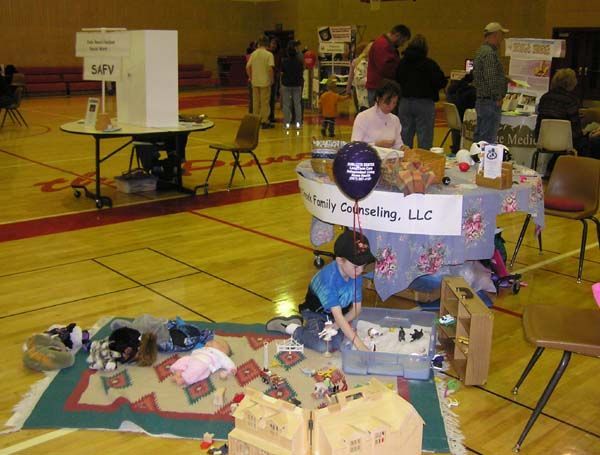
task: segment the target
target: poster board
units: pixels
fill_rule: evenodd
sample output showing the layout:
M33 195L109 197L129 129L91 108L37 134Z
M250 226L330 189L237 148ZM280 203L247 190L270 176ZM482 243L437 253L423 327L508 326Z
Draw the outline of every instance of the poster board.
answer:
M509 72L509 77L519 84L509 86L509 90L503 101L502 110L521 113L534 113L540 97L549 90L550 80L550 71L552 58L564 57L566 46L565 40L522 38L506 38L505 43L505 55L510 57Z

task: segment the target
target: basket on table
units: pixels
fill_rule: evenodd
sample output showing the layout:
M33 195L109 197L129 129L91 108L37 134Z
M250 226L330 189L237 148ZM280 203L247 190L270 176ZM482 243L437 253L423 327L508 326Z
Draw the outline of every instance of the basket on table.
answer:
M390 152L382 162L382 166L381 177L384 183L401 191L406 195L414 193L425 193L426 189L437 180L437 175L428 165L415 158L415 154L409 154L408 160L406 150L402 159L397 152Z
M314 172L320 175L328 175L332 181L334 180L333 173L333 161L339 149L345 145L346 141L334 140L324 140L313 138L312 142L311 165Z
M403 161L406 162L421 163L421 166L424 166L430 169L435 175L434 184L440 184L445 174L445 166L446 160L445 155L431 152L427 150L419 149L410 149L404 151Z

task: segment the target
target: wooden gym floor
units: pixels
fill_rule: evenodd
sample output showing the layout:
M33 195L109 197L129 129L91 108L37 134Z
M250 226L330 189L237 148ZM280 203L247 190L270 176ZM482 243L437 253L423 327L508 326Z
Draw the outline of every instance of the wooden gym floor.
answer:
M303 130L286 134L280 126L262 132L257 153L271 184L266 187L255 165L245 159L246 180L237 174L232 191L225 191L232 158L225 154L211 178L210 194L193 198L172 193L129 195L116 192L113 178L128 167L129 151L116 155L103 166L103 191L114 199L115 209L97 211L90 199L75 199L69 186L73 182L93 183L93 139L61 133L59 125L84 117L86 96L67 98L25 98L21 110L30 128L15 126L9 120L0 132L0 208L0 341L5 351L0 377L5 388L0 398L0 420L7 420L18 401L43 374L26 370L21 363L21 345L27 337L55 323L75 322L87 328L102 317L112 315L131 317L146 313L161 317L252 323L263 322L277 314L290 315L301 301L314 270L308 232L310 220L296 189L294 167L311 152L310 138L319 134L318 117L308 112ZM580 224L549 217L544 234L544 254L539 256L530 231L514 268L522 272L527 286L516 296L504 290L496 301L493 351L488 383L482 387L462 388L455 396L461 404L456 408L470 453L509 454L559 360L559 353L545 352L516 398L510 391L534 349L523 340L520 315L527 304L538 303L589 308L595 306L589 286L600 279L600 256L596 239L591 228L582 284L575 284L580 233ZM600 454L600 390L597 378L599 360L575 355L553 396L525 442L522 454ZM0 437L0 454L79 453L84 445L96 453L198 453L198 441L165 439L127 433L61 430L19 431ZM191 135L188 144L185 183L189 187L203 182L212 156L207 144L232 138L246 109L246 89L232 89L182 93L181 111L207 114L217 125L211 130ZM525 215L500 216L510 255ZM350 137L351 119L341 119L339 130L343 138ZM436 145L440 142L445 130L440 122L436 131Z

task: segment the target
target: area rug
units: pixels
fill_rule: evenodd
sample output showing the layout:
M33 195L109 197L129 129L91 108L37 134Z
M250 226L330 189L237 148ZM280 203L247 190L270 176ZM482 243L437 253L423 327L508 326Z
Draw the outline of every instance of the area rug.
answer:
M84 351L78 354L74 365L51 376L37 385L37 389L17 409L17 414L9 422L15 429L64 428L141 431L151 435L191 438L201 438L204 432L214 433L216 438L225 439L235 423L229 412L234 396L248 386L280 399L296 398L306 408L315 409L324 403L312 397L315 381L309 372L325 369L342 373L341 357L338 352L327 358L313 351L277 353L276 343L286 338L265 332L264 325L218 324L191 322L200 328L215 329L216 336L225 337L233 350L232 359L237 366L236 376L222 380L216 374L205 380L184 388L177 386L172 380L169 365L186 353L160 354L155 364L151 367L121 366L113 372L100 372L88 369ZM378 376L380 380L413 404L426 423L423 438L423 451L458 453L458 424L446 407L441 408L435 381L417 381L388 376ZM284 386L274 387L262 380L260 373L266 361L272 371L285 381ZM349 388L369 381L369 376L344 375ZM94 337L101 338L109 335L110 329L107 322ZM218 389L224 389L223 404L214 404ZM449 443L447 433L452 436Z

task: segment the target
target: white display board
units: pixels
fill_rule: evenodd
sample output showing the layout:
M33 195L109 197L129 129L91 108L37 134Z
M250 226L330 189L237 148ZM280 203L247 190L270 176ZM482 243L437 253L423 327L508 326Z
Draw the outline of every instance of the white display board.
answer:
M139 30L129 31L130 47L130 55L122 58L121 78L117 82L117 105L119 122L150 127L170 127L178 125L178 32L173 30Z

